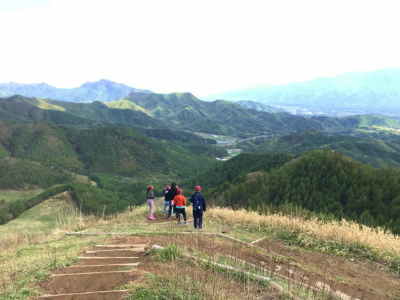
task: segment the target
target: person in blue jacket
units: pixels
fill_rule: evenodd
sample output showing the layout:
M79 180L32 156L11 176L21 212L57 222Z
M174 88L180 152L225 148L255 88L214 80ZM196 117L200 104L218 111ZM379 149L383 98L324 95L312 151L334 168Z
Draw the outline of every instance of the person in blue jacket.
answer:
M198 184L195 188L195 192L190 198L190 202L192 202L193 208L194 228L194 230L198 230L196 229L202 230L203 216L203 212L207 211L206 210L206 204L204 196L200 193L201 189L201 188Z

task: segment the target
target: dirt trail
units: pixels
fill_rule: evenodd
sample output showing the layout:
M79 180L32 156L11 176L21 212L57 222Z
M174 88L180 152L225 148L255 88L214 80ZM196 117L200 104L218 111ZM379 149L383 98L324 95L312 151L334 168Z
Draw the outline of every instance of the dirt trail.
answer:
M52 277L47 281L39 283L39 288L43 296L37 297L32 297L33 300L117 300L122 299L130 292L122 286L138 279L142 276L142 272L132 268L136 267L143 256L145 250L148 246L146 241L146 247L141 243L137 243L133 240L127 245L122 245L119 242L120 247L114 247L114 248L98 246L81 253L79 257L79 262L77 266L56 269L52 271Z
M265 274L273 279L277 277L286 278L293 284L302 284L318 291L322 289L330 291L341 299L348 300L373 300L400 299L400 278L393 273L378 265L351 261L334 256L317 253L310 253L293 249L288 249L283 242L262 240L252 245L240 244L228 238L194 233L188 227L182 227L184 231L177 235L143 236L130 236L107 238L106 243L110 245L147 244L151 247L155 244L163 246L173 243L188 249L193 249L197 252L206 254L215 260L236 258L238 264L246 262L242 267L249 270L255 265L259 271L264 270ZM41 292L50 296L31 298L38 300L97 300L122 299L129 291L115 291L115 287L120 287L129 282L140 280L144 272L148 271L160 275L165 275L159 264L150 262L143 252L129 251L123 248L101 248L95 247L85 252L80 254L81 260L77 266L53 270L54 275L49 281L40 283ZM134 270L129 270L130 265L140 262Z
M322 289L330 291L341 299L348 300L352 299L373 300L400 299L400 278L385 268L375 264L354 262L331 255L316 253L308 253L303 251L287 249L284 243L279 241L269 242L264 240L257 243L253 246L239 245L234 241L228 239L197 234L188 234L172 236L154 236L148 237L152 244L165 246L170 242L188 248L192 248L199 252L208 254L211 258L218 259L221 254L246 261L249 269L252 263L260 270L264 269L267 276L287 278L294 284L303 284L318 291ZM129 243L133 237L118 238L119 243ZM273 255L269 252L278 253L279 256ZM158 268L152 268L156 273ZM260 249L265 249L265 253Z

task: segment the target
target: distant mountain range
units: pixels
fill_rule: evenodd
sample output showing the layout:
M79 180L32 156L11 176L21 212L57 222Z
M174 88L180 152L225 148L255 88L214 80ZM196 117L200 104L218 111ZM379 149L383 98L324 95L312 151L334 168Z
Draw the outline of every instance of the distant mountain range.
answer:
M89 103L95 101L106 102L118 100L124 97L128 94L137 92L152 93L152 91L137 89L124 84L118 83L104 79L100 80L95 82L88 82L76 88L64 89L66 88L56 88L45 83L35 84L4 83L0 85L0 97L8 97L16 94L28 97L37 97L63 101Z
M76 103L37 98L29 98L17 95L6 98L0 98L0 119L5 120L30 121L42 121L54 123L60 125L84 128L90 128L102 126L127 126L145 134L150 129L166 128L191 132L201 132L222 135L231 135L243 138L259 135L288 135L301 130L314 129L325 133L346 134L357 134L361 131L366 132L378 131L383 133L387 131L397 132L400 128L400 121L379 116L352 116L341 118L315 116L311 118L292 115L286 112L271 113L248 109L232 102L220 100L210 102L200 100L189 93L181 93L163 94L135 92L118 101L102 103L98 101L90 103Z
M340 117L352 115L378 114L396 118L400 118L400 69L386 69L370 72L360 72L348 73L332 78L319 78L310 81L293 83L285 85L270 86L264 85L220 93L201 98L205 100L227 100L236 102L242 106L264 112L275 113L285 111L296 115L309 116L322 115ZM0 83L0 97L9 97L16 94L28 97L36 97L71 102L90 103L95 101L110 102L126 98L129 102L129 95L135 93L154 94L149 90L137 89L124 84L114 82L104 79L94 82L88 82L76 88L64 89L51 86L45 83L36 84ZM121 102L122 108L128 102Z
M371 72L357 72L344 74L333 78L319 78L314 80L275 86L260 86L238 90L230 91L208 96L202 98L209 100L220 99L236 101L239 100L251 100L286 109L290 112L301 115L323 115L338 116L360 114L378 114L400 117L400 69L385 69Z

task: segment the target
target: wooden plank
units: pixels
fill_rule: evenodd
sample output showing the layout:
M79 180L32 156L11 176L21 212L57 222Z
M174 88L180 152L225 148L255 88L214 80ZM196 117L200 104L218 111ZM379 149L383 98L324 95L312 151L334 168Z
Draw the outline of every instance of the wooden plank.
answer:
M122 264L114 264L98 265L87 265L79 266L75 266L65 267L69 269L70 268L83 268L92 267L113 266L122 266L120 267L127 266L137 266L140 264L138 263L126 263Z
M122 251L139 252L144 252L145 250L145 248L135 248L131 249L117 249L103 250L87 251L85 251L86 254L99 253L109 252L118 251Z
M148 246L148 244L127 244L123 245L97 245L94 247L107 248L139 248L147 248Z
M130 291L128 290L112 290L108 291L104 291L88 292L79 293L61 294L53 295L37 296L32 299L39 299L37 300L44 299L53 299L62 298L67 296L73 298L73 297L82 295L93 296L100 294L100 295L111 294L124 294Z
M132 235L132 233L116 232L69 232L65 234L68 235L102 235L119 235L117 236L126 235Z
M102 260L107 259L107 260L114 259L137 259L140 257L77 257L78 259L85 260L99 260L104 259Z
M120 271L115 271L97 272L79 273L60 274L53 274L52 277L72 276L79 275L87 275L102 274L106 274L123 273L130 273L135 270L122 270Z

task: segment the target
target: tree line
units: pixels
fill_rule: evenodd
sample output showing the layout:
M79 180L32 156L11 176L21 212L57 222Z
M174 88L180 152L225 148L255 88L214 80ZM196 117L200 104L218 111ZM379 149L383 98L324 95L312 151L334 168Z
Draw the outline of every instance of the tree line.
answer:
M400 170L390 167L383 167L378 169L356 162L337 152L330 150L317 150L298 156L284 166L269 172L261 172L252 177L247 174L236 178L232 182L223 184L213 189L210 194L210 203L238 208L261 211L267 206L274 211L278 211L289 204L309 211L323 214L339 220L343 218L357 221L370 226L380 226L390 229L395 233L400 234Z

